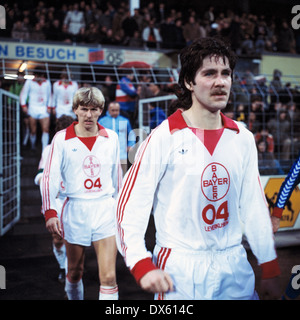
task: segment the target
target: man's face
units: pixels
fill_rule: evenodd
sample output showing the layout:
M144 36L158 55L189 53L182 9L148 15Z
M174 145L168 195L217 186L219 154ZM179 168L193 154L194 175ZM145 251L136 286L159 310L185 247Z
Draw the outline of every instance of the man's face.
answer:
M75 113L78 119L78 124L83 128L88 131L94 130L96 126L97 128L97 123L98 119L102 112L102 111L99 107L89 106L83 106L79 105L77 109L74 110Z
M109 113L111 117L116 118L119 116L120 112L120 108L119 104L115 103L111 103L109 106Z
M193 105L196 104L201 108L209 110L213 112L224 109L226 106L229 98L232 81L231 75L232 71L229 65L229 62L227 58L225 60L225 65L222 57L218 58L214 56L212 58L206 57L203 61L203 65L199 69L196 74L195 79L195 86L193 83L187 84L187 88L192 91L192 95Z

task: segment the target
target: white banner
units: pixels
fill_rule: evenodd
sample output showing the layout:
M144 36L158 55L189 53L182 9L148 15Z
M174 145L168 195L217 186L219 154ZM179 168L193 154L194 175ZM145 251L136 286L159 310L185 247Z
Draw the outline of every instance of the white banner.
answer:
M54 45L50 44L23 43L18 42L0 42L0 58L3 59L29 60L36 61L50 62L71 63L85 63L103 65L119 65L125 62L136 61L143 61L154 67L167 67L171 66L171 61L167 56L160 52L151 52L139 50L131 50L103 48L92 48L81 46Z

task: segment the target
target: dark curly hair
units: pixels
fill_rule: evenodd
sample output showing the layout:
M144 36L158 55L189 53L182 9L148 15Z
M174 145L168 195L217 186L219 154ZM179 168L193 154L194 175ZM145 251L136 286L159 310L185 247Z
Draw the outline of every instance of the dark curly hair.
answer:
M188 109L191 107L192 103L191 91L186 87L185 83L191 83L195 84L194 80L195 80L196 73L203 64L203 60L207 57L218 59L221 57L225 61L226 57L228 59L231 70L233 71L236 63L236 55L231 49L230 45L219 38L215 37L208 37L206 38L201 38L196 40L190 45L182 49L180 55L181 69L180 71L178 85L175 86L174 91L177 97L178 97L179 103L182 109Z
M57 132L68 127L69 126L74 122L74 120L71 116L63 115L61 117L56 120L55 132Z

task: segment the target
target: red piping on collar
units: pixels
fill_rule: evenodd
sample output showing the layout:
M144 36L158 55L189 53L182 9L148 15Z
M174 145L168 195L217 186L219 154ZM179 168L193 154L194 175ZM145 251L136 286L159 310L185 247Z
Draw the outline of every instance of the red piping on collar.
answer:
M177 110L176 112L171 115L168 119L170 132L172 134L177 131L188 127L188 126L184 119L182 115L182 111L181 110ZM225 116L224 114L220 113L221 115L222 121L224 128L232 130L237 131L238 134L240 131L236 123L231 119Z
M65 140L71 139L76 137L75 128L74 128L77 123L78 125L78 122L74 122L68 127L67 127L66 131L66 135ZM105 128L98 123L97 122L98 128L98 135L104 137L109 138L109 136Z

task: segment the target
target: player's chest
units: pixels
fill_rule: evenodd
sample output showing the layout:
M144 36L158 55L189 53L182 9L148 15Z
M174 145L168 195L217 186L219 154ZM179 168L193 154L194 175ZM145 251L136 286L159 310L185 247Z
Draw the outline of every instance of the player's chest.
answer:
M111 166L114 159L113 155L113 151L109 142L108 139L104 138L98 137L95 142L91 149L81 141L77 138L69 140L65 147L64 152L64 158L63 162L67 167L69 172L76 172L81 171L88 176L94 176L98 175L102 167L107 165Z
M191 132L188 131L178 139L173 141L169 155L168 166L178 174L195 175L201 176L204 179L209 181L204 183L212 183L212 181L218 179L219 184L224 183L233 175L240 175L243 166L244 156L235 135L232 135L231 132L224 132L215 145L212 152L208 142L202 140L197 137Z

